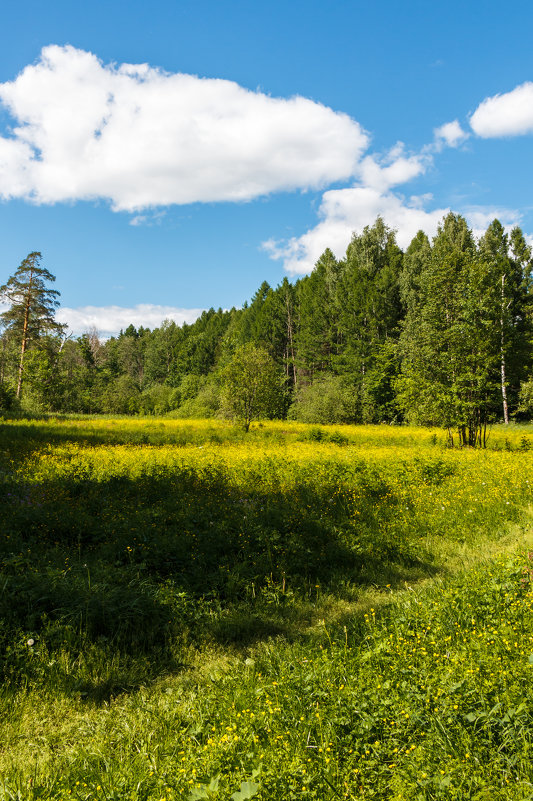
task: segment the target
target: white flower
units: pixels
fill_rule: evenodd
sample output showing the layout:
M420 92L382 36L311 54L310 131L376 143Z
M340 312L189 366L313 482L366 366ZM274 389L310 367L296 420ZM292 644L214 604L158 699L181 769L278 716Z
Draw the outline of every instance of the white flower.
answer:
M29 638L27 641L27 645L31 647L32 646L33 646L35 641L34 640L33 638Z

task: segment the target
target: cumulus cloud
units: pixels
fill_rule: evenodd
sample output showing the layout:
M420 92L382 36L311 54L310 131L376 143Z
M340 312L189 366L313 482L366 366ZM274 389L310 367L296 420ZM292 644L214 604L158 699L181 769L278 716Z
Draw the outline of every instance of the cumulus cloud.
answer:
M282 259L286 270L291 274L304 274L310 272L319 257L326 247L330 247L338 259L343 257L354 231L360 233L364 227L373 225L377 217L381 216L389 226L397 231L397 240L399 245L405 249L419 229L424 229L429 236L435 234L439 222L449 209L438 209L426 212L420 205L420 198L413 198L413 204L404 198L391 192L381 193L375 188L357 186L350 188L325 192L319 211L320 222L300 237L295 237L284 243L270 241L263 245L273 258Z
M414 196L407 198L390 190L423 174L432 165L433 159L427 147L417 154L406 155L403 143L399 143L383 156L368 156L363 159L357 172L358 184L348 188L329 190L324 193L318 214L320 219L317 225L302 235L285 241L269 240L262 245L272 258L283 260L285 269L292 275L309 273L326 246L330 248L338 258L343 257L354 231L360 233L364 227L372 225L378 216L382 217L389 226L397 231L397 241L401 247L406 247L416 233L421 228L431 235L436 232L438 223L447 212L446 207L427 212L423 206L431 199L431 195Z
M243 201L276 191L315 188L352 176L369 139L363 128L349 116L300 96L285 99L247 90L232 81L169 73L145 64L104 65L94 54L71 47L45 46L37 63L26 67L14 81L0 84L0 100L16 122L11 133L0 138L0 196L29 198L38 203L100 198L109 199L116 210L137 211L155 206L216 201Z
M469 134L463 130L457 119L455 120L444 124L434 130L435 141L437 149L440 150L444 146L453 147L451 148L457 147L465 141L469 136Z
M472 206L465 209L463 213L472 229L474 236L478 238L483 235L490 224L494 219L498 219L502 223L508 234L516 226L520 226L522 221L522 215L518 210L492 206L486 207Z
M405 249L419 230L423 230L430 238L435 235L439 224L450 209L446 207L427 209L434 197L429 193L407 196L397 191L397 187L425 173L433 163L433 154L443 149L436 146L440 130L445 144L457 143L465 137L459 135L460 127L450 123L454 128L447 128L448 124L435 131L436 139L433 144L424 146L418 154L406 155L403 144L399 143L383 157L368 156L363 159L358 170L358 182L352 187L325 191L318 212L318 224L301 235L284 241L268 240L262 246L274 260L283 260L285 270L293 275L309 273L327 246L338 258L342 258L354 232L361 233L365 226L372 226L379 215L396 232L398 245ZM520 223L520 214L515 210L502 208L477 206L461 210L476 236L481 236L493 219L498 218L508 229Z
M424 173L432 161L431 155L424 152L417 154L406 155L403 142L399 142L383 156L376 155L366 156L361 162L357 170L357 177L362 185L384 192L394 186L402 184Z
M533 133L533 82L525 82L508 93L497 94L482 101L470 118L470 124L475 133L479 136L485 138L520 135Z
M112 305L103 307L89 306L75 308L63 307L59 308L56 314L57 321L67 325L69 332L77 336L95 328L103 338L117 334L132 324L137 328L141 326L153 329L160 326L164 320L171 320L180 325L187 323L193 323L202 313L203 309L187 309L151 304L139 304L130 308Z

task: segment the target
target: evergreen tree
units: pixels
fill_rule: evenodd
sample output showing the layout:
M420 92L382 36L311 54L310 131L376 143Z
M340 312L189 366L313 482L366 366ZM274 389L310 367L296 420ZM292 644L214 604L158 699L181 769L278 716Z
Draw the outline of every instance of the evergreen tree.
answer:
M297 325L296 288L285 278L275 291L278 313L278 335L279 347L277 353L278 358L283 347L282 357L288 386L291 390L297 387L296 356L296 339Z
M49 282L55 282L55 277L49 271L41 266L42 253L32 252L23 261L5 285L0 287L0 297L9 304L9 308L0 315L3 325L19 342L19 358L16 397L20 398L22 390L25 354L30 343L35 342L46 333L63 333L65 327L55 321L55 311L59 304L57 298L60 293L45 286Z
M327 371L331 372L336 370L341 338L338 323L339 316L338 307L338 284L342 266L335 258L332 252L328 247L318 260L312 273L300 281L297 290L299 305L299 328L296 336L297 360L299 370L307 381L312 381L315 375Z
M359 404L358 418L364 422L377 422L390 418L391 409L387 409L392 393L391 384L395 371L394 364L390 359L393 342L397 339L401 311L399 278L403 255L397 245L394 232L386 226L382 218L378 218L372 227L366 227L360 235L354 235L348 247L343 268L337 288L337 304L339 311L339 338L343 343L340 353L340 368L350 379ZM387 400L384 406L380 401L380 397Z

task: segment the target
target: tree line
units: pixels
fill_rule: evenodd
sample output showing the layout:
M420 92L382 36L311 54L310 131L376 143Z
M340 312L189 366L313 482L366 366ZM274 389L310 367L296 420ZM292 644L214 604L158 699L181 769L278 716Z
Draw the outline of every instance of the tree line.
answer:
M0 408L13 409L20 405L28 411L196 416L233 415L248 423L256 416L289 417L309 422L411 423L444 426L461 445L483 445L488 423L533 415L533 289L531 249L518 226L508 235L498 220L493 221L478 241L462 217L452 212L445 217L432 241L420 230L404 252L398 247L394 233L380 217L360 234L354 234L342 260L326 248L311 274L292 283L285 279L274 289L265 282L242 309L205 311L195 323L182 325L167 321L153 330L131 326L103 342L94 330L72 339L54 319L58 293L46 286L54 277L41 267L41 253L31 253L0 291L9 308L0 317Z

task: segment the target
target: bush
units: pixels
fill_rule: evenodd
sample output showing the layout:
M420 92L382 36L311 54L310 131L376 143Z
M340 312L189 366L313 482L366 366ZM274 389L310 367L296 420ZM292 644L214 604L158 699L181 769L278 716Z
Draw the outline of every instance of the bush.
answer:
M166 416L179 419L196 418L212 418L216 416L220 408L219 389L218 384L213 374L208 376L192 374L187 374L182 379L179 387L173 389L169 401L169 409Z
M340 376L325 375L317 379L311 384L301 388L297 391L295 400L289 412L289 418L307 423L333 424L354 422L357 418L357 401L353 388L346 383Z
M106 389L103 395L102 402L103 411L112 414L135 414L139 412L141 400L141 394L137 384L134 379L127 375L121 375L111 384Z
M179 396L174 388L161 384L155 384L142 392L140 403L140 407L141 413L146 414L162 415L167 413L179 405Z

